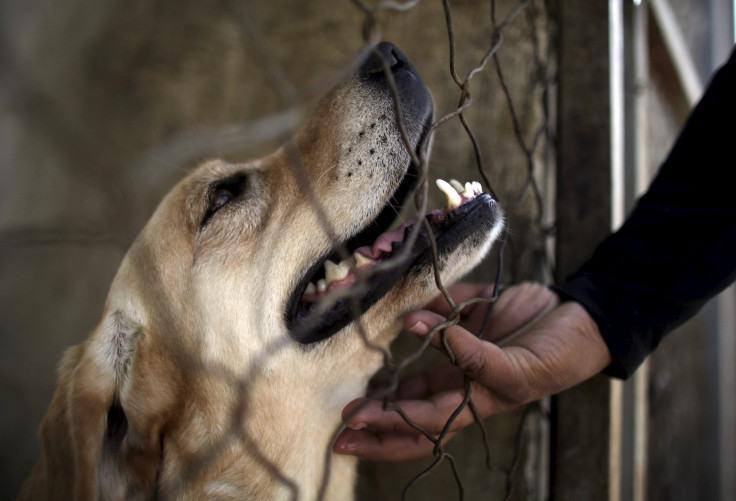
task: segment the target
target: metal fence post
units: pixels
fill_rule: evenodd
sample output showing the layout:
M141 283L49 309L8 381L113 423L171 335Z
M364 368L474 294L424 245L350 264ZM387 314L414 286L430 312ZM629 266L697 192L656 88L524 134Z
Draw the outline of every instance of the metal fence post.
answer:
M611 43L607 34L611 22L608 2L592 2L584 0L560 0L558 4L559 34L558 152L557 171L557 243L556 256L558 281L575 270L591 253L594 248L610 231L613 215L612 211L613 169L611 74ZM577 499L619 499L620 384L601 375L553 398L553 439L551 484L551 498L560 500Z

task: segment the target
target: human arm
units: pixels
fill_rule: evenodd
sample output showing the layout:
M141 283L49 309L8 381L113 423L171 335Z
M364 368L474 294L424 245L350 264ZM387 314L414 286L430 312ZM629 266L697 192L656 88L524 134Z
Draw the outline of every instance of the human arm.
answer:
M552 288L564 299L581 303L598 325L613 357L612 364L605 370L608 375L625 378L632 374L645 357L655 349L665 335L690 318L712 297L736 279L736 198L731 177L736 167L736 153L733 146L736 130L736 51L726 65L716 73L702 99L691 115L656 177L622 227L600 244L591 258L565 282Z

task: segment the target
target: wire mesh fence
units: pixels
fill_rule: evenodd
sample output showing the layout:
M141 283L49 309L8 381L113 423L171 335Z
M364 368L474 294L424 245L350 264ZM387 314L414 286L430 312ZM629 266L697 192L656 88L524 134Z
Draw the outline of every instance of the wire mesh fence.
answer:
M434 435L409 419L390 399L400 380L425 353L433 336L444 337L447 328L458 323L462 309L481 302L489 313L504 283L514 283L525 277L547 282L552 275L551 240L553 233L551 213L553 138L550 113L554 83L553 57L550 42L554 28L549 6L538 1L489 2L483 26L471 26L487 34L482 53L468 67L459 67L458 55L469 48L457 40L452 3L444 0L442 4L444 17L424 29L445 30L448 54L447 77L456 87L455 106L440 110L423 147L414 153L400 118L400 99L394 83L389 79L403 141L420 176L414 202L416 215L427 212L429 179L435 177L461 177L468 172L465 166L435 169L431 166L427 146L441 129L454 122L459 123L476 172L486 189L501 201L511 217L510 232L505 233L494 258L488 261L486 274L495 273L491 295L455 304L440 279L436 280L438 292L444 295L453 308L446 322L434 328L419 347L397 356L372 343L359 317L357 299L361 284L331 299L351 301L361 336L367 348L383 352L385 384L368 395L369 400L383 400L384 407L397 413L434 444L434 458L408 481L399 496L410 500L415 487L445 464L449 465L459 499L463 499L468 489L453 455L447 452L446 443L455 419L467 408L474 414L481 438L477 446L483 450L485 468L501 476L503 489L490 497L501 499L543 497L544 489L539 482L545 438L539 434L546 416L543 404L533 404L521 413L514 436L511 460L505 465L494 459L483 420L479 417L472 400L472 380L465 378L464 387L466 398L448 420L442 433ZM252 140L255 128L263 132L264 121L271 125L271 134L277 136L291 129L296 122L292 113L299 105L353 74L365 59L375 52L375 46L383 38L381 16L399 16L408 10L424 8L420 1L368 3L354 0L353 4L362 17L362 46L355 58L343 69L301 89L292 84L257 28L251 24L245 4L234 13L249 41L254 45L271 82L286 105L286 111L230 132L225 138L219 131L212 137L198 133L194 137L210 149L215 143L218 151L242 148L244 140ZM468 116L474 110L476 122L487 122L488 107L474 102L474 93L482 86L493 86L492 98L501 100L505 109L493 125L513 132L500 135L504 142L496 147L516 149L518 157L505 166L493 165L493 150L482 143L497 131L486 125L474 126ZM518 50L521 45L528 56L525 74L509 76L515 69L506 68L502 52ZM340 427L333 432L331 443L324 455L324 473L317 499L324 497L331 471L332 445L344 427ZM306 195L317 208L320 202L302 173L298 153L291 151L295 174L305 188ZM290 489L293 499L299 499L300 489L262 457L263 464ZM399 253L373 271L378 273L400 265L409 258L408 253ZM252 374L244 378L227 376L246 390ZM407 240L409 249L417 236L421 225L415 225ZM254 443L239 430L234 437L253 447ZM323 231L334 234L326 218L322 216ZM453 354L445 342L448 351L444 354L452 360ZM384 62L384 72L390 76L388 63ZM245 411L235 420L248 419ZM247 408L247 397L243 397L242 408ZM451 98L443 95L441 102L446 103ZM510 43L505 35L513 30ZM468 52L479 52L475 45ZM283 346L272 346L274 352ZM523 461L526 471L520 472Z
M401 409L392 405L391 397L403 376L432 360L428 341L434 336L444 337L446 328L458 324L462 310L474 304L491 310L504 285L530 279L546 282L552 275L553 200L554 150L553 110L555 74L553 46L554 16L551 5L541 0L466 2L416 0L368 2L353 0L350 7L361 28L359 48L349 63L305 85L294 84L270 40L251 15L251 5L245 1L225 5L242 38L253 50L264 79L284 104L278 112L244 123L204 129L193 128L162 142L132 164L130 171L147 173L151 185L163 185L172 173L160 166L183 165L214 155L232 155L250 147L286 138L303 119L303 106L353 74L374 51L377 43L398 30L408 39L423 32L441 33L444 43L421 55L415 64L423 75L422 60L437 60L442 53L443 65L434 64L431 80L444 82L439 90L433 89L437 112L424 145L416 151L410 145L400 118L400 99L394 83L388 78L403 141L419 176L413 206L404 209L420 219L438 198L428 190L435 178L479 178L485 189L499 201L509 216L508 228L491 256L482 265L477 277L492 284L490 295L455 304L436 273L437 294L444 294L454 311L418 345L399 341L392 353L372 343L358 315L357 294L362 282L331 301L346 300L352 304L360 334L367 349L379 351L384 360L383 385L369 394L368 399L382 401L386 409L402 414ZM409 423L435 445L433 457L418 468L393 496L404 499L427 499L421 488L449 471L457 499L474 499L474 480L485 473L466 474L463 468L468 459L458 461L447 442L455 420L466 409L475 415L480 438L469 439L480 453L472 457L482 463L480 470L497 476L487 499L543 499L545 405L536 403L516 414L512 426L505 425L507 451L500 453L492 448L494 430L488 430L473 404L471 379L463 380L466 397L438 436L413 423ZM240 396L226 432L189 466L189 477L195 477L233 441L248 449L262 466L287 489L292 499L302 499L302 488L276 467L244 428L252 405L249 387L262 376L263 367L286 346L287 340L279 340L266 348L245 374L232 372L221 366L203 364L201 360L188 360L190 377L213 378L235 389ZM317 213L321 214L320 201L305 178L298 153L290 150L294 174ZM317 499L323 499L332 470L332 443L344 428L331 429L332 441L323 456L323 474ZM14 233L13 245L26 246L58 239L55 234L32 232ZM399 253L373 270L373 274L388 270L409 260L407 253ZM359 495L370 500L378 492L372 487L360 486ZM407 238L407 249L417 237L421 227L418 223ZM323 216L320 223L327 235L334 233ZM60 234L61 241L78 238L68 232ZM428 145L434 141L432 161ZM435 269L437 265L436 247L433 242ZM450 350L441 356L454 358Z
M494 0L489 3L488 21L490 36L483 55L461 77L456 62L456 53L463 50L456 42L452 7L448 1L442 1L449 52L449 76L458 88L457 107L446 112L436 120L432 127L432 134L450 121L459 121L468 140L478 175L494 198L500 198L511 214L525 204L529 204L524 215L529 223L525 228L526 238L507 248L509 233L504 234L495 261L495 275L491 296L472 299L456 305L441 282L437 281L438 292L444 295L453 310L444 323L433 328L419 348L394 362L387 354L386 360L388 384L381 390L368 395L372 399L383 399L385 408L396 412L434 444L434 459L405 485L401 498L409 498L415 485L437 470L444 463L448 463L456 486L458 498L463 500L466 489L454 457L446 451L445 443L454 421L467 408L472 412L480 432L479 444L485 450L485 465L488 470L499 473L503 479L503 493L497 492L498 499L527 498L544 495L533 480L522 488L523 478L516 474L520 464L525 459L531 466L531 478L538 480L542 473L534 470L541 465L524 453L525 439L532 435L525 429L531 416L539 420L546 419L543 405L537 404L527 407L520 418L515 436L513 458L506 466L494 461L484 424L473 404L471 380L465 376L463 384L466 397L450 417L440 435L434 435L414 422L398 407L391 404L387 397L398 388L401 376L410 365L423 355L432 336L440 336L448 358L453 361L455 357L444 338L447 328L458 323L462 309L476 303L486 304L488 318L504 279L514 284L523 275L542 281L549 280L553 271L549 254L551 233L549 199L552 188L548 184L552 174L551 154L550 99L554 76L548 42L553 30L548 6L525 1L499 6ZM482 127L480 137L467 120L467 111L473 105L474 77L486 71L494 73L497 79L495 84L500 91L496 96L503 98L516 146L522 157L525 170L522 182L511 192L508 187L497 189L498 181L494 182L481 143L488 130ZM515 22L525 23L524 35L531 49L533 72L527 95L513 96L499 55L504 47L504 31ZM380 3L371 10L360 4L366 15L364 34L366 43L371 44L369 34L376 30L375 15L377 10L395 8L394 4ZM431 171L426 158L412 160L419 163L422 177L428 177ZM421 215L426 208L426 193L419 192L416 203ZM530 101L537 98L537 114L529 110L535 106ZM545 439L537 435L533 449ZM517 110L524 106L527 116L522 117ZM533 455L544 454L543 450L535 449ZM416 7L410 1L401 7ZM477 85L494 85L486 81ZM540 28L540 9L543 20ZM538 421L534 428L540 430ZM483 338L483 329L478 335Z

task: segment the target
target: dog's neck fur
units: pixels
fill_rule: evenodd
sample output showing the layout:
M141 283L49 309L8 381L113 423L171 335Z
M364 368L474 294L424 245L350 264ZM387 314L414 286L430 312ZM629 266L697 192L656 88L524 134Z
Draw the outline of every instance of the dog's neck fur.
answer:
M205 495L235 493L260 499L295 499L316 499L324 479L328 478L325 500L352 500L355 477L356 458L334 454L331 450L331 443L339 430L341 411L348 402L364 394L369 377L381 366L381 356L376 352L365 354L365 346L352 354L350 348L358 348L359 339L346 337L338 341L346 345L345 357L330 367L320 357L320 347L314 347L306 359L293 357L293 345L270 357L266 365L237 381L225 381L220 373L203 376L190 388L195 397L185 404L180 422L167 437L173 444L164 448L175 453L166 455L163 469L192 471L187 459L194 457L203 470L192 476L192 482L177 492L166 492L167 497L179 498L186 493ZM179 436L185 444L200 443L200 449L183 451L178 442ZM318 383L308 387L300 384L305 378ZM211 424L206 431L201 425L203 420ZM286 390L300 387L297 394ZM325 477L325 467L329 467L329 476ZM212 429L213 423L217 423L217 430ZM199 435L201 440L191 440Z

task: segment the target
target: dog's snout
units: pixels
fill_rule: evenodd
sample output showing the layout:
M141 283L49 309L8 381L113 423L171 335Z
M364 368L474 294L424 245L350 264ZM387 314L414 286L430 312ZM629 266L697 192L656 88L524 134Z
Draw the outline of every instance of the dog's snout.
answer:
M364 90L370 90L385 107L388 98L398 104L400 108L400 117L403 121L405 127L414 131L413 141L419 141L421 136L429 127L433 114L433 105L431 96L417 71L404 53L391 43L383 41L374 48L370 56L363 64L357 74L358 79L354 83L363 87ZM389 71L392 78L387 77ZM392 79L394 85L389 84ZM399 133L397 129L392 131Z
M361 68L361 74L364 78L368 78L382 75L385 67L389 67L394 72L403 69L410 70L410 66L407 58L396 46L389 42L380 42L371 55Z
M413 118L408 116L414 113L416 119L423 122L432 111L431 98L419 74L409 60L396 46L389 42L381 42L374 49L371 55L363 65L359 72L364 84L376 86L384 91L388 90L388 80L383 70L388 67L392 73L397 92L405 112L405 118Z

